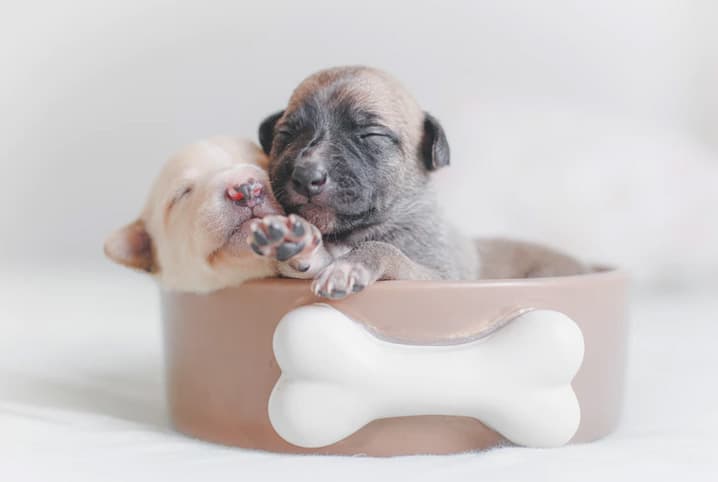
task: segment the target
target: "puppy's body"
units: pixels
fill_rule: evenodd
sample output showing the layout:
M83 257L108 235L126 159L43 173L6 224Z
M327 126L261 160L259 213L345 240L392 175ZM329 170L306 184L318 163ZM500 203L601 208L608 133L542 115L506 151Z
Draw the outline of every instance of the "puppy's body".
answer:
M365 67L341 67L321 71L302 82L293 93L286 109L266 119L260 127L260 143L270 157L269 176L278 200L289 212L298 213L320 229L329 252L335 256L328 266L312 267L319 273L313 285L315 293L337 299L359 290L378 279L475 279L483 277L568 274L582 271L580 264L548 249L525 243L486 240L476 244L464 238L445 222L438 210L435 194L429 179L430 172L449 164L449 146L442 127L436 119L421 110L416 102L398 82L383 72ZM551 269L552 263L557 257L565 261ZM511 260L507 267L500 263Z
M151 273L163 288L177 291L207 292L239 284L247 280L276 275L280 270L296 277L302 276L291 268L293 264L255 256L250 250L246 240L260 218L272 216L275 221L284 222L283 211L272 194L266 172L267 158L253 142L231 137L216 137L195 143L183 149L169 159L154 182L142 213L137 220L113 233L105 243L105 253L113 260L124 265ZM311 227L304 220L292 220L305 228L303 236L293 236L289 242L306 242L312 235ZM313 253L317 243L312 243L312 250L295 250L295 262L304 262L304 257ZM282 232L282 237L273 240L277 248L283 244L286 232Z

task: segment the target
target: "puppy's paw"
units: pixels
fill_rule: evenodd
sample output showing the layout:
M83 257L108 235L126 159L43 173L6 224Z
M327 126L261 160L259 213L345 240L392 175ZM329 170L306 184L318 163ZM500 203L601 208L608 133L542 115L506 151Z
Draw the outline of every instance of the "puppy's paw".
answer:
M310 267L302 265L304 258L310 259L312 253L321 243L321 234L317 228L299 216L293 215L288 216L276 215L270 215L252 222L250 226L251 232L248 241L253 251L259 255L271 257L283 262L290 262L297 271L306 271Z
M361 291L372 282L371 274L368 268L360 263L340 259L334 262L321 271L312 284L312 291L318 296L331 299L341 299L352 293L356 293Z

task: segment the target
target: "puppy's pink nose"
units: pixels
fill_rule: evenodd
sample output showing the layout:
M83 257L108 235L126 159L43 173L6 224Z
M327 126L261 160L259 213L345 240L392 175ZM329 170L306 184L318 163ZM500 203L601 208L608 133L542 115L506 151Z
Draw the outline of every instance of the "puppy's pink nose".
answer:
M261 183L251 179L248 182L231 186L226 189L226 197L237 204L253 206L262 202L263 194L263 187Z

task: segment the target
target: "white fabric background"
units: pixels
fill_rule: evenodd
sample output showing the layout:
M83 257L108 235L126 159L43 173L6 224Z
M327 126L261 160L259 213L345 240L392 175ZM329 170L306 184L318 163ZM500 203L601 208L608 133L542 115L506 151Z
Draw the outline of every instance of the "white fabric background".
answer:
M65 271L31 276L35 291L28 290L28 274L21 272L0 276L0 414L0 481L101 481L237 481L286 480L309 481L397 480L584 481L715 481L718 470L718 389L715 378L718 299L712 293L698 292L668 295L651 294L633 297L625 414L616 433L595 443L550 450L507 448L456 456L429 456L386 459L276 455L217 446L186 438L169 430L162 388L162 358L156 294L151 282L138 275L129 277L111 270L92 273Z
M332 65L362 63L386 68L406 83L424 107L444 122L452 148L454 165L437 176L447 214L471 233L519 236L548 242L586 257L628 266L641 284L675 284L715 277L718 267L718 224L711 215L718 202L718 32L718 6L712 1L627 0L599 2L545 1L396 1L335 2L330 0L231 2L124 1L99 3L82 0L73 2L27 1L5 7L0 19L0 55L3 81L0 85L1 171L0 220L6 228L0 240L0 260L11 262L102 262L99 246L108 231L137 216L151 180L166 157L179 146L209 135L232 132L255 139L259 121L285 104L293 87L310 72Z
M0 4L0 361L0 480L284 480L360 479L615 480L717 480L718 395L716 376L718 241L718 32L718 6L709 0L505 1L334 2L329 0L238 2L77 2L23 1ZM632 273L635 289L626 413L618 433L598 443L552 450L505 449L453 457L414 457L389 460L276 456L219 447L187 439L168 430L161 386L161 343L155 294L151 281L107 264L99 248L107 232L137 215L151 180L168 154L183 144L216 133L237 133L254 139L260 119L284 105L291 90L305 75L325 66L355 63L374 65L394 72L444 124L453 150L452 167L436 175L447 216L473 234L500 234L545 241L586 258L623 265Z

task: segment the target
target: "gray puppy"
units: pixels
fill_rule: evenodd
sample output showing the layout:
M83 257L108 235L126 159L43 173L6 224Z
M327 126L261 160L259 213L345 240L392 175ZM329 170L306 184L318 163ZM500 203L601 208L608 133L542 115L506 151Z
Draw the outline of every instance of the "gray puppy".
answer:
M336 299L358 291L379 279L437 280L442 279L467 280L483 278L541 276L579 273L585 269L581 264L569 257L537 245L505 240L470 241L451 228L441 216L430 181L430 173L449 164L450 154L446 134L437 119L422 110L410 94L394 79L382 71L365 67L339 67L321 71L305 79L295 90L286 109L267 118L259 128L260 145L270 157L269 176L276 198L288 212L301 215L321 231L325 243L304 270L316 273L313 289L320 296ZM255 230L254 249L262 254L277 253L266 248L267 237L284 242L278 231L291 229L291 223L267 221L263 229ZM303 248L290 245L290 251ZM286 258L288 249L281 249Z

